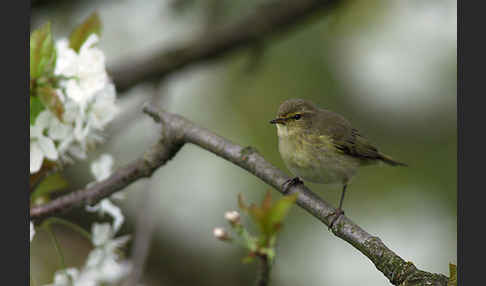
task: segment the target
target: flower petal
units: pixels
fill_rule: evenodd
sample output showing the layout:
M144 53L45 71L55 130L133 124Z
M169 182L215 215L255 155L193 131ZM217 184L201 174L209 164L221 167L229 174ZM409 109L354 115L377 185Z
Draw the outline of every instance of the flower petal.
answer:
M38 138L42 136L42 128L36 124L37 125L30 126L30 140L32 140Z
M108 223L94 223L92 226L92 241L95 246L99 246L103 245L109 241L112 237L112 229L110 224Z
M37 141L35 141L30 143L30 174L35 173L39 171L41 167L44 158L44 154L40 147L39 146Z
M119 207L114 204L108 199L104 199L94 206L93 207L89 206L86 207L86 211L91 212L98 212L100 215L107 214L113 218L113 234L117 233L119 230L124 221L124 217Z
M37 142L45 157L52 160L57 160L58 158L58 153L55 147L54 142L50 138L42 136L43 137L39 137Z
M92 34L88 36L88 37L84 42L80 48L80 53L85 52L92 48L92 46L98 43L99 42L99 38L97 34L93 33Z
M72 132L72 126L63 123L56 118L54 119L53 119L49 127L48 133L50 137L54 140L63 140L70 136Z
M107 178L111 175L114 161L112 156L108 154L102 154L98 159L92 162L91 167L91 172L97 181L101 181Z
M73 50L69 48L69 41L66 39L61 39L56 42L57 57L56 60L56 65L54 73L57 75L61 75L69 77L76 75L78 62L78 57L77 53Z
M50 123L50 122L54 116L53 115L49 110L43 110L37 117L35 121L35 125L39 127L42 131L48 127Z
M82 146L78 144L74 144L70 146L68 150L69 154L70 154L78 159L82 160L86 158L86 149Z

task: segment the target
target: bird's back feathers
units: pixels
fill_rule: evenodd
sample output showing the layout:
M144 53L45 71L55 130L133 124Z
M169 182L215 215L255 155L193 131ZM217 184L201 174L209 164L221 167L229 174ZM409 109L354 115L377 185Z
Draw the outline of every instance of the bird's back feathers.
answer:
M322 112L317 113L312 123L319 125L318 128L313 128L313 130L319 130L324 134L320 134L331 138L335 147L346 155L361 159L363 164L371 164L377 161L382 161L392 166L407 166L406 164L396 161L390 157L378 151L378 149L365 137L356 129L351 126L350 122L340 115L329 110L321 109Z

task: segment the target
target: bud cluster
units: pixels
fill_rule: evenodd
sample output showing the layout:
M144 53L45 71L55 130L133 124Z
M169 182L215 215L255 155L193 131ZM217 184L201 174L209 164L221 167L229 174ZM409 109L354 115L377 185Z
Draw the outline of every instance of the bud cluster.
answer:
M227 211L226 213L225 211L224 218L227 220L233 225L234 224L239 224L240 222L240 216L239 212L235 211Z

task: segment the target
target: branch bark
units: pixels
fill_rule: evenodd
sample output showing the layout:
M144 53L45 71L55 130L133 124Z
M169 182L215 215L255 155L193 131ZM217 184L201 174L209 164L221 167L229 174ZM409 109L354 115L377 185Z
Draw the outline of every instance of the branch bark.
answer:
M336 211L331 205L312 192L304 184L292 186L285 191L282 186L289 178L286 174L268 162L252 147L242 147L204 128L199 127L181 116L146 106L143 111L150 115L154 120L162 125L162 136L159 142L141 158L126 166L119 169L107 179L95 184L89 188L71 193L39 206L35 206L30 209L31 218L38 220L52 215L60 211L65 211L73 207L89 204L95 204L102 199L122 189L140 178L148 177L157 169L162 166L173 157L185 143L191 143L233 163L251 173L284 194L298 193L297 204L329 227L333 216L327 216ZM344 215L332 226L332 232L352 245L371 260L379 271L383 273L393 285L409 286L414 285L447 285L448 278L441 274L430 273L417 269L411 262L407 262L391 250L376 236L372 236Z
M310 15L320 11L330 12L340 2L336 0L286 0L275 3L261 5L248 17L234 24L229 24L218 27L210 33L204 33L198 38L192 40L179 47L168 50L158 51L145 56L138 56L117 62L108 69L119 92L125 91L141 81L159 79L173 72L181 69L189 65L221 57L236 50L256 44L270 35L287 30L297 23L308 19Z
M271 267L270 262L267 255L261 255L260 257L259 255L260 261L260 267L256 283L256 286L265 286L269 285L270 279L270 275Z

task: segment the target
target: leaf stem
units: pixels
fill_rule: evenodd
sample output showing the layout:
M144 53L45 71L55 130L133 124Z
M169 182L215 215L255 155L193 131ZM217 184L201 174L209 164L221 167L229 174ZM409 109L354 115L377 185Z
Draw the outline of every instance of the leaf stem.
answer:
M45 220L42 225L57 224L63 225L71 229L80 234L84 237L91 243L92 241L91 234L81 227L80 226L73 223L64 219L56 217L50 217Z
M256 283L257 286L265 286L269 285L270 279L270 273L271 269L270 262L267 255L263 254L261 254L257 256L261 259L259 272Z
M61 269L66 269L66 266L64 256L61 249L60 245L56 237L49 224L44 224L43 227L49 234L53 243L55 249L60 259Z

